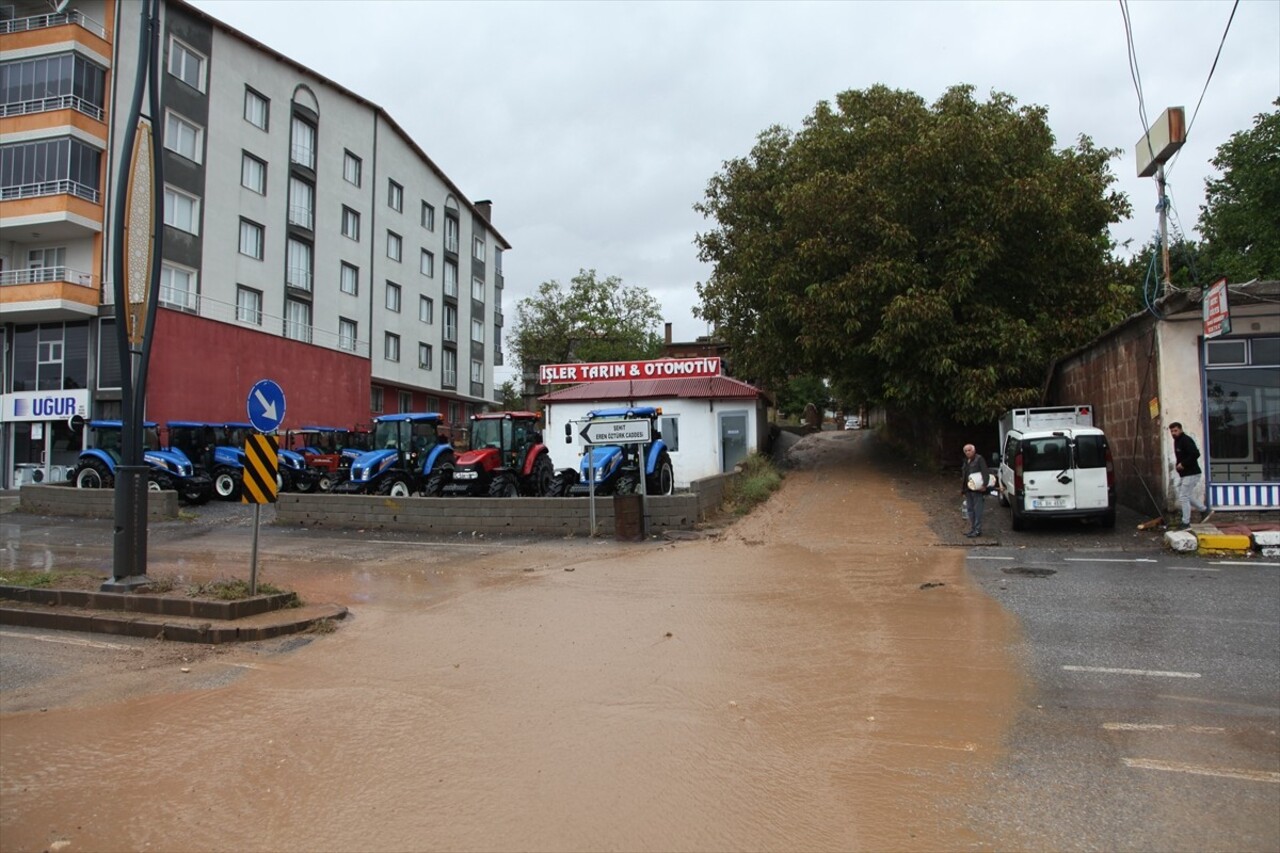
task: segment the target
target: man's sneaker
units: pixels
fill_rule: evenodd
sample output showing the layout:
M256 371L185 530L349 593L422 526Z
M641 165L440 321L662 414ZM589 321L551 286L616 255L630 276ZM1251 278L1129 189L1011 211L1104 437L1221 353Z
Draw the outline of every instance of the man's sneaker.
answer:
M1171 531L1175 531L1188 529L1190 525L1186 523L1180 522L1175 522L1168 525L1167 529Z

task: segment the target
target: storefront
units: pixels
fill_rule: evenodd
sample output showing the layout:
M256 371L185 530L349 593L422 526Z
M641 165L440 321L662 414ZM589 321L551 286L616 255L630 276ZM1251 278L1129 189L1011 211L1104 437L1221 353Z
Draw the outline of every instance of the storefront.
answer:
M1280 336L1242 336L1206 341L1204 373L1207 471L1211 505L1215 507L1280 507Z
M86 388L72 390L16 392L0 396L0 433L3 437L3 464L0 476L4 488L17 488L25 484L58 482L67 479L82 449L82 423L89 410L89 392Z

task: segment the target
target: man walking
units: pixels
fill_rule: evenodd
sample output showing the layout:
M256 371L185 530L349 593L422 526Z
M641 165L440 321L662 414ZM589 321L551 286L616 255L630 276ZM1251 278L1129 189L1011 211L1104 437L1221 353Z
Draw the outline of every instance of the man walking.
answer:
M1181 509L1181 522L1173 529L1185 529L1190 525L1191 511L1193 507L1202 514L1201 523L1206 521L1214 514L1199 499L1202 476L1202 472L1199 464L1200 452L1194 440L1183 432L1181 422L1174 422L1168 427L1174 442L1175 469L1179 477L1177 488L1178 503Z
M963 449L965 460L962 470L963 479L962 490L970 528L964 535L968 538L975 538L981 535L981 531L985 498L988 486L989 472L984 458L976 453L976 447L971 444L966 444Z

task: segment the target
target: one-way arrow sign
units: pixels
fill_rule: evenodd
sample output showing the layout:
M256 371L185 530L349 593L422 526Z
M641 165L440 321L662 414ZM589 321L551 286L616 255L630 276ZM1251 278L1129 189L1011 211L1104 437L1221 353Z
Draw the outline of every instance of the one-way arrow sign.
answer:
M578 435L588 444L597 445L647 443L651 440L651 422L645 418L613 421L592 421L587 423Z
M247 413L252 424L259 432L270 433L276 430L285 417L286 408L284 392L277 383L269 379L264 379L257 382L250 391L247 402Z

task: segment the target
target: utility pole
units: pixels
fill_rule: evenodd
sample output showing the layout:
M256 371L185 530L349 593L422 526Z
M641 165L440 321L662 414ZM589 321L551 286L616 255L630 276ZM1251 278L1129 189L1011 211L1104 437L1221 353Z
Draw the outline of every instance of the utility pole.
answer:
M1162 270L1162 289L1165 296L1172 290L1169 256L1167 215L1169 204L1166 192L1165 165L1186 141L1185 111L1183 107L1171 107L1166 109L1152 126L1135 144L1135 154L1138 177L1156 176L1157 184Z

